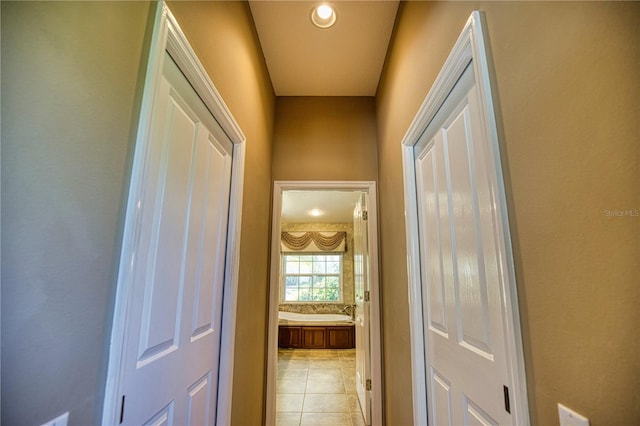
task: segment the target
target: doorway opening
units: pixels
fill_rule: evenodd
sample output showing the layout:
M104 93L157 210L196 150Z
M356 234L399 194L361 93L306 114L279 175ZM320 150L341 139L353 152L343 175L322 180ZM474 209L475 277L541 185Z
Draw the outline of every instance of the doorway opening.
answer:
M375 182L306 182L276 181L274 185L272 231L266 415L266 424L296 424L319 416L332 418L335 424L379 424L382 420L382 389L376 198Z

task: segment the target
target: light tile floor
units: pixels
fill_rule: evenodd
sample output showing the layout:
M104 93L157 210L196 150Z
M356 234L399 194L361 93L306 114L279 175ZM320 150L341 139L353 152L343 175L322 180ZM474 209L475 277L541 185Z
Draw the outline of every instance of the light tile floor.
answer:
M276 404L277 426L331 425L336 426L365 426L356 392L355 373L355 350L327 350L279 349L278 356L277 400Z

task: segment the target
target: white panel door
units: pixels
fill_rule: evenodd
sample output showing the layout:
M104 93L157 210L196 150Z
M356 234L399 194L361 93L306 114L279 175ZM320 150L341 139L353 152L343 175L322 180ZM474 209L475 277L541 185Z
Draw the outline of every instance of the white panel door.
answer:
M354 294L356 307L355 312L356 356L356 390L366 425L371 424L371 391L367 389L367 380L371 379L370 368L370 313L368 296L370 292L368 243L367 198L367 193L362 193L354 209L354 282L355 290Z
M506 400L507 386L511 381L507 359L504 327L506 315L503 302L501 264L506 261L498 248L499 225L493 191L491 149L481 120L478 93L473 72L469 66L414 149L417 180L421 278L423 299L427 390L429 422L434 425L505 425L513 423Z
M129 425L215 424L221 316L230 186L232 145L168 54L165 53L162 77L153 109L149 148L144 174L144 189L137 205L141 216L139 234L136 238L131 265L134 291L127 323L122 395L124 407L121 423Z

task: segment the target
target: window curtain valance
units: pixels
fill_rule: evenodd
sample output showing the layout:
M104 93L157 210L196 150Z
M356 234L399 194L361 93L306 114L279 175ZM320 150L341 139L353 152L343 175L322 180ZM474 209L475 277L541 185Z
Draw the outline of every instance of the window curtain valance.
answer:
M346 231L328 232L320 232L311 231L307 232L281 232L281 252L335 252L342 253L346 251Z

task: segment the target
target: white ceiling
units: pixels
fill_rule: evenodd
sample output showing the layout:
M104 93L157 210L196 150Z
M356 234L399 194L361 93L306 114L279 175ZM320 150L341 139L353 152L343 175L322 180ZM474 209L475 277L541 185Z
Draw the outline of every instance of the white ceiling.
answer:
M329 190L325 191L317 190L310 190L308 191L298 190L283 191L282 204L282 223L352 223L354 206L360 195L360 191L347 191ZM324 213L316 218L308 213L314 209L319 209Z
M337 21L331 28L321 29L314 26L310 20L311 10L321 1L291 1L251 0L249 3L276 96L375 96L398 7L398 1L377 0L359 1L327 1L337 13Z

